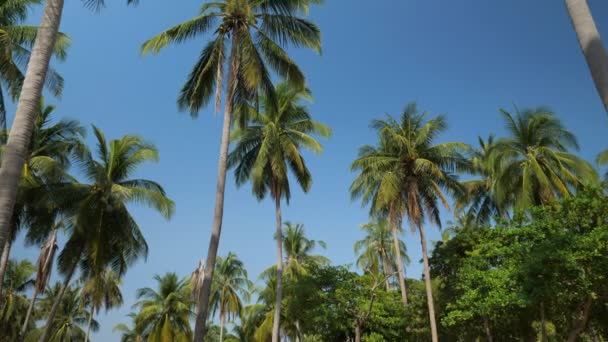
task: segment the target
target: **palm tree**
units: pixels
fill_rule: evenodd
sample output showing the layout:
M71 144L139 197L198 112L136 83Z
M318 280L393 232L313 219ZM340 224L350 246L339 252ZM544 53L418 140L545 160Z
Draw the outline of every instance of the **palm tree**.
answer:
M25 259L18 262L10 260L7 270L7 275L4 280L5 292L1 294L4 298L3 302L5 303L0 309L0 340L5 341L14 341L18 339L20 328L19 322L23 321L23 316L29 304L25 293L34 283L33 277L35 270L35 266Z
M433 342L438 341L427 249L427 244L424 226L425 219L441 227L439 212L439 202L449 210L449 205L444 192L456 193L462 190L454 173L468 169L468 163L460 152L468 148L465 144L457 142L442 143L433 145L435 138L447 128L445 118L441 115L426 121L426 113L419 113L414 103L407 105L398 121L389 115L386 120L374 120L371 125L378 133L381 142L378 147L363 147L359 157L353 164L354 169L363 173L377 171L383 177L375 176L380 182L375 189L376 203L388 202L382 199L385 195L388 199L401 198L400 206L392 210L403 210L410 223L410 227L419 231L422 250L425 281L432 339ZM366 196L365 190L360 190L354 195Z
M120 342L144 342L143 332L137 327L136 320L137 315L134 313L130 313L128 316L130 317L133 323L132 324L133 328L129 328L127 324L122 323L118 324L114 327L112 331L116 333L121 333L121 337Z
M5 243L0 261L0 279L3 279L12 244L21 228L30 228L27 237L27 242L32 243L45 239L52 230L57 212L53 209L52 198L43 195L48 191L46 185L59 182L68 178L66 171L70 165L70 158L75 150L81 146L81 140L85 134L84 128L77 121L65 119L52 124L52 117L56 107L52 105L45 106L41 100L41 110L35 122L22 174L17 198L9 230L9 238ZM49 199L41 202L40 198ZM0 134L6 135L6 131Z
M22 327L21 329L20 338L22 342L25 338L28 327L29 329L30 320L37 297L39 294L44 292L44 290L48 285L53 265L54 255L57 249L57 229L54 229L48 238L42 246L37 262L37 267L36 278L33 295Z
M191 297L191 291L186 280L180 280L175 273L168 273L163 276L155 275L154 279L157 283L157 290L150 288L141 288L137 290L137 299L139 300L134 307L141 309L135 319L135 327L141 331L146 341L153 342L171 341L178 342L192 341L192 331L190 325L190 319L194 314L192 310L193 304Z
M569 153L568 149L578 150L578 143L576 137L564 127L560 120L548 108L527 109L514 115L502 109L501 111L511 136L500 140L496 147L502 170L499 176L499 184L497 194L499 201L512 201L517 208L524 209L532 205L538 205L546 203L556 198L570 196L573 190L587 183L597 183L598 176L592 165L583 159Z
M30 58L28 60L27 70L23 80L16 111L15 118L13 122L0 169L0 246L4 246L6 242L10 237L10 227L13 211L17 197L19 183L26 157L34 123L39 109L42 89L48 74L50 59L54 52L57 45L59 25L64 4L64 0L47 0L43 10L41 23L37 30ZM103 0L84 0L88 4L103 4ZM127 0L128 3L136 3L138 0ZM15 0L4 3L14 4Z
M89 315L89 319L85 336L85 341L89 340L90 329L94 314L99 312L103 306L106 312L113 308L121 306L123 303L123 298L120 289L121 281L117 274L110 269L106 269L99 274L94 274L86 280L83 286L81 294L90 309Z
M605 109L608 113L608 57L586 0L564 0L582 51L587 63L590 72Z
M212 299L213 315L219 311L220 325L219 341L223 342L223 336L226 320L230 321L232 317L240 316L243 306L241 296L248 300L248 290L254 285L247 279L247 272L243 263L234 253L230 252L225 258L218 257L215 274L215 284Z
M408 264L410 261L407 252L405 244L402 240L399 240L399 254L395 253L394 247L391 247L392 239L388 221L385 219L378 219L371 222L361 225L361 229L366 233L364 239L356 241L354 247L354 252L358 255L357 262L357 266L364 271L374 274L380 274L386 279L385 284L387 291L391 289L389 279L402 263ZM400 255L401 262L397 261L397 255Z
M108 264L112 266L120 278L131 264L140 258L147 255L148 247L142 232L127 208L130 203L147 205L168 219L173 214L174 204L166 195L161 185L151 180L130 178L140 164L151 161L158 161L159 155L155 147L136 136L128 135L108 143L103 133L98 128L93 127L97 142L97 153L99 160L95 160L88 149L83 149L78 156L78 161L87 179L91 180L92 184L68 183L57 186L51 191L65 209L68 217L67 228L69 238L59 256L59 270L65 277L63 290L67 287L79 263L85 277L101 273ZM60 290L56 305L51 309L48 320L51 322L62 295ZM51 324L47 324L47 329L39 341L46 342Z
M286 276L296 278L307 273L307 268L312 265L328 265L330 260L323 256L310 254L317 245L325 249L326 245L324 241L320 240L311 240L306 237L303 224L293 224L290 222L285 222L283 236L283 249L285 250L286 258L284 267Z
M39 28L22 24L27 18L28 13L32 7L40 4L41 0L14 0L12 1L3 1L0 5L0 34L3 38L0 42L0 48L2 52L0 56L0 81L2 85L0 89L0 130L6 131L7 127L6 116L6 102L4 93L8 92L13 101L17 99L24 80L23 70L31 55L30 49L34 43ZM45 86L56 96L60 96L63 88L63 79L55 70L49 69L46 78ZM53 52L54 56L61 60L65 59L70 40L64 33L58 33ZM6 135L0 139L0 144L6 143Z
M80 294L81 290L79 287L71 285L64 289L64 285L59 282L46 290L46 296L40 300L40 310L44 316L49 317L52 309L58 300L61 302L52 320L46 322L50 326L50 332L49 341L54 342L79 340L84 341L85 335L84 325L88 322L88 315L85 308L82 296ZM99 327L98 323L94 319L91 323L91 329L96 332ZM34 333L32 337L40 334L44 334L48 327L43 327L42 329Z
M275 200L277 255L277 278L275 316L273 326L273 342L278 342L279 338L283 264L282 247L283 242L282 233L281 201L284 197L288 205L291 193L288 175L288 169L294 174L296 180L304 192L308 192L312 182L312 177L301 154L300 149L308 149L315 153L322 153L322 146L313 136L329 137L332 131L326 126L312 119L307 107L300 102L311 97L310 91L306 89L296 88L287 83L281 83L275 88L276 104L267 94L260 99L260 111L254 103L239 110L239 115L246 111L251 120L248 126L233 132L232 140L236 142L236 146L228 157L228 167L235 167L235 176L238 187L250 180L252 184L252 192L260 201L268 194Z
M480 179L473 179L462 182L465 191L456 198L455 210L458 212L463 212L478 223L488 223L492 218L503 217L507 216L507 210L511 207L511 203L498 202L497 191L499 176L501 174L503 165L498 161L496 150L497 142L492 134L485 140L478 136L479 148L472 150L470 154L471 169L471 173L481 177Z
M221 231L223 214L224 196L230 129L234 104L252 97L261 88L270 98L274 98L274 89L269 72L269 68L295 87L304 88L305 78L299 68L282 47L290 45L297 47L307 47L320 52L320 30L311 22L298 16L307 12L310 3L320 3L322 0L262 0L258 1L242 0L223 0L215 2L205 3L196 17L166 30L143 44L142 53L156 53L171 43L179 43L201 36L210 30L214 29L212 38L205 46L180 92L177 105L183 110L188 110L194 117L214 96L216 113L219 109L222 89L227 78L225 105L218 166L218 174L212 232L207 255L204 280L201 288L200 309L197 316L195 331L195 342L202 342L205 332L211 286Z

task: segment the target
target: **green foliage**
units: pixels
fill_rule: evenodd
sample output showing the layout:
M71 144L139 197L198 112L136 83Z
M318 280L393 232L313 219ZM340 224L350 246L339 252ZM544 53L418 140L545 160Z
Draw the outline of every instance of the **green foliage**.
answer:
M0 340L12 341L18 339L20 333L22 321L24 321L26 312L30 302L26 296L27 290L34 286L34 277L35 267L31 262L24 260L17 262L13 260L9 260L4 280L2 298L3 305L0 309ZM29 332L34 328L33 323L29 325Z

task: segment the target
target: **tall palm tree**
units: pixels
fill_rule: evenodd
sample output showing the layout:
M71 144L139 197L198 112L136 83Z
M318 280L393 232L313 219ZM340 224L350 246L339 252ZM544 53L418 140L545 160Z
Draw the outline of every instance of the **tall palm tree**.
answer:
M120 289L121 279L110 269L106 269L98 274L94 274L86 280L82 288L81 294L89 307L89 320L87 326L85 337L85 341L88 341L90 333L91 325L95 313L99 313L100 309L104 307L106 312L113 308L120 307L123 303L123 298Z
M598 181L598 176L592 165L588 162L568 152L569 149L578 150L578 143L576 138L571 132L567 130L553 112L546 108L527 109L514 115L504 110L501 111L511 136L500 140L496 145L499 160L503 163L497 194L499 201L512 201L517 208L524 209L532 205L540 205L556 198L570 196L573 190L587 183L594 183Z
M49 341L54 342L79 340L84 341L85 333L84 327L88 320L88 315L84 305L83 299L80 294L81 290L78 286L70 285L65 290L63 284L58 282L54 286L47 288L45 297L40 300L40 310L43 315L48 317L52 309L56 304L57 300L60 300L60 304L51 321L46 323L51 325L50 332ZM96 332L99 327L98 323L94 319L91 323L91 329ZM43 334L47 327L44 327L38 331L33 333L32 337Z
M321 240L311 240L306 237L303 224L293 224L290 222L285 222L283 236L283 248L285 251L285 275L289 277L295 278L307 273L307 268L312 265L325 265L329 264L329 259L320 255L311 254L317 245L325 249L327 244Z
M478 223L485 223L494 218L501 217L505 217L512 203L508 203L508 199L503 199L502 203L497 197L497 190L499 175L501 174L503 165L498 157L496 146L497 142L492 134L485 140L478 136L479 147L471 150L470 156L471 168L471 173L482 178L463 181L462 184L465 190L461 195L456 198L455 211L462 212L470 218L474 219Z
M217 183L212 231L206 262L204 279L201 291L200 310L197 316L194 341L201 342L204 336L212 281L222 224L230 129L234 104L251 97L261 88L272 100L274 92L269 70L274 71L282 78L290 82L294 87L303 88L305 84L305 78L300 69L283 48L290 45L297 47L307 47L320 52L320 31L313 23L299 16L307 12L310 3L319 3L323 0L221 0L203 4L199 13L192 19L168 29L143 44L142 53L157 53L170 43L180 43L203 35L213 29L212 38L205 46L180 92L177 103L182 110L188 110L194 117L214 96L215 100L215 111L219 111L222 90L226 79L225 105L219 155Z
M78 162L86 177L92 184L76 183L60 184L51 191L65 210L68 217L67 228L69 237L59 257L59 270L65 277L63 289L67 287L79 263L85 277L100 273L110 264L119 276L123 275L131 264L140 258L147 255L148 247L142 232L127 208L128 203L143 204L152 208L168 219L173 214L174 204L167 196L161 185L152 180L129 178L142 163L159 160L159 154L155 147L137 136L128 135L108 143L103 133L98 128L93 127L97 142L97 161L88 149L84 148L78 155ZM48 321L51 322L60 302L63 292L59 291L57 302L50 311ZM47 328L39 341L46 342L51 324L47 324Z
M219 340L222 342L226 321L241 315L243 305L241 296L248 300L249 290L254 284L247 278L247 272L243 263L234 253L230 252L225 258L218 257L214 279L215 283L212 299L213 315L219 311L220 327Z
M7 274L4 280L5 284L5 290L2 294L5 304L0 309L0 340L5 341L16 341L19 335L20 327L19 323L23 320L24 314L29 304L25 292L34 285L34 277L35 268L33 264L26 260L21 260L19 263L11 259L8 265Z
M280 306L282 296L283 252L281 201L284 197L288 205L291 195L291 191L288 176L288 169L294 174L296 180L304 192L308 192L312 183L312 177L301 153L301 149L307 149L315 153L322 153L322 146L313 136L329 137L332 131L326 126L314 120L302 100L311 98L310 90L300 88L295 88L288 83L280 83L274 91L276 102L267 94L259 99L259 112L256 104L251 104L241 109L238 115L247 112L250 119L249 125L233 132L232 140L237 144L228 157L228 167L235 167L235 176L238 187L251 180L253 193L260 201L269 194L275 202L277 254L277 275L275 316L273 326L273 342L279 342Z
M566 7L578 39L579 44L587 63L590 72L605 109L608 113L608 56L605 49L597 28L586 0L565 0Z
M0 169L0 246L4 246L10 235L10 225L14 207L16 202L20 178L27 154L27 150L38 111L40 110L40 101L43 86L47 78L50 59L54 52L57 44L58 30L64 3L64 0L47 0L43 9L41 23L37 30L31 54L28 60L27 70L23 80L16 111ZM103 0L84 0L88 4L103 4ZM128 3L136 3L138 0L127 0ZM9 1L5 3L15 3L15 1Z
M7 127L6 116L6 100L4 95L7 91L13 101L17 99L24 80L24 68L31 55L31 48L37 35L38 28L34 26L23 25L31 8L40 4L41 0L13 0L11 1L3 1L0 5L0 40L0 80L0 130L6 131ZM56 96L62 95L63 79L55 70L49 69L45 81L45 86ZM70 40L64 33L58 33L53 52L55 57L61 60L65 59ZM6 143L6 135L0 139L0 144Z
M395 253L395 249L391 245L392 243L391 230L387 219L378 219L371 222L361 225L361 228L366 234L364 238L355 242L354 251L358 256L357 261L357 266L364 271L374 274L380 274L386 278L385 284L387 291L391 289L389 279L402 263L406 264L410 263L405 244L402 240L399 240L399 254ZM397 262L397 258L401 258L401 262Z
M190 288L186 279L180 280L175 273L168 273L163 276L155 275L154 279L157 283L157 290L150 288L141 288L137 290L137 297L139 301L134 306L140 310L135 319L136 323L136 329L140 329L146 341L153 342L161 342L165 341L184 342L192 340L192 331L190 325L190 319L194 314L192 309L193 305L191 298Z
M48 285L51 273L53 267L54 255L57 249L57 229L54 229L48 238L42 246L40 252L37 262L36 280L35 282L34 291L21 329L20 338L22 342L24 341L30 322L30 320L36 300L39 294L44 292L44 290Z
M448 210L449 206L445 192L453 193L462 191L454 172L468 170L468 164L462 153L467 147L464 143L452 142L433 144L438 135L447 129L445 118L441 116L426 120L426 113L420 113L415 104L411 103L405 109L398 120L388 115L387 120L373 120L372 127L377 131L381 142L378 147L363 147L360 156L353 164L353 168L362 172L375 170L384 175L376 188L377 203L382 203L382 196L402 198L400 207L409 221L412 230L418 229L422 249L424 273L431 330L432 342L438 341L430 274L426 236L424 226L426 220L441 227L439 212L440 203Z
M52 210L52 198L43 195L49 190L46 185L63 181L70 177L65 173L70 165L70 158L75 150L81 146L81 140L85 134L85 130L77 121L64 119L54 123L52 122L55 106L51 105L45 106L42 99L41 109L36 119L28 148L28 152L22 172L18 194L9 229L9 238L5 243L0 263L0 279L2 279L13 243L20 229L29 228L27 239L29 243L34 243L38 240L44 240L53 229L56 211ZM41 202L40 198L49 199ZM5 135L6 131L0 134Z
M131 328L126 324L122 323L118 324L114 327L112 331L116 333L120 333L121 337L120 342L144 342L145 340L142 330L137 325L136 321L137 313L131 313L128 315L131 319L133 328Z

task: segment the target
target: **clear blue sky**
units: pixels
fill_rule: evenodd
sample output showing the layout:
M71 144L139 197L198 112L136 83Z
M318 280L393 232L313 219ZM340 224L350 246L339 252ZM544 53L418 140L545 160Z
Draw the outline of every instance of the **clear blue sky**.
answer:
M550 105L580 140L583 156L592 160L600 150L608 147L606 132L608 119L594 88L562 1L550 0L485 1L396 0L364 1L328 0L324 6L312 9L311 15L323 31L323 56L299 49L291 52L306 74L315 99L310 110L317 119L330 125L335 132L320 156L307 156L314 176L314 184L309 194L295 193L290 207L284 210L284 219L305 224L309 237L325 240L329 246L325 253L336 264L353 263L353 242L361 237L358 226L367 220L367 210L350 201L348 189L353 176L348 169L360 145L375 142L375 137L368 127L369 121L388 113L397 114L408 101L416 100L424 110L447 114L450 130L439 140L475 143L478 135L503 134L503 123L497 112L499 107ZM152 275L172 271L187 276L206 253L211 223L221 120L209 107L203 110L197 120L177 111L175 103L177 93L207 38L166 49L159 56L141 57L138 49L142 42L165 28L194 16L203 1L185 0L175 1L143 0L137 8L126 7L120 0L107 0L108 7L97 15L84 8L79 0L67 1L61 30L73 37L68 62L56 65L67 81L62 101L48 98L47 102L58 104L57 116L76 118L86 125L93 123L104 130L110 139L135 132L155 143L161 152L161 163L147 165L140 170L140 175L161 182L176 204L176 214L169 223L150 210L139 208L132 209L150 245L150 256L130 269L124 280L125 306L98 318L103 327L93 338L100 341L119 340L110 330L117 322L126 321L138 287L153 286ZM259 203L252 197L248 188L237 189L229 176L220 256L232 250L244 260L252 278L275 261L273 234L274 212L270 201ZM419 277L421 273L419 239L408 232L405 239L413 263L407 271L409 277ZM589 0L600 30L608 37L608 4L600 0ZM16 247L13 257L36 257L38 250ZM428 227L430 240L439 238L436 228ZM37 10L31 21L37 23L40 15Z

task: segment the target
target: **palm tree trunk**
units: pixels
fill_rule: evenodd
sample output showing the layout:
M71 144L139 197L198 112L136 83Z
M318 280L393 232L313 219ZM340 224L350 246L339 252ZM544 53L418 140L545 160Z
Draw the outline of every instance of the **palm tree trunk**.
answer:
M386 277L385 282L386 290L389 291L390 291L389 272L386 257L387 256L383 255L385 253L380 253L380 257L383 269L384 276ZM407 301L407 296L406 299Z
M223 338L225 322L225 314L226 313L222 312L220 314L220 331L219 342L223 342Z
M91 307L89 318L88 320L86 333L85 337L84 342L88 342L91 328L92 321L94 313L94 309L95 308Z
M603 103L605 109L608 113L608 57L586 0L566 0L565 3L580 45L585 58L596 88Z
M390 223L392 226L391 228L393 237L393 241L395 252L396 263L395 264L398 268L399 281L401 292L402 302L404 306L407 305L407 296L405 284L405 280L403 262L401 255L401 251L399 247L399 240L397 230L397 226L395 223L393 218L390 218Z
M4 246L9 237L10 224L16 199L18 186L30 139L34 122L40 106L40 99L50 60L54 47L61 18L64 0L46 0L41 22L37 32L37 35L29 61L17 107L15 116L3 157L3 162L0 168L0 246Z
M486 334L487 342L493 342L493 338L491 332L488 319L487 317L483 317L483 319L484 329Z
M435 317L432 287L428 258L427 243L424 229L421 224L417 227L419 228L423 258L423 263L425 282L427 299L427 303L429 312L429 316L431 328L432 342L438 342L438 335Z
M26 336L25 336L28 324L33 311L34 306L38 295L39 293L38 288L36 287L33 294L31 301L28 308L24 322L22 328L20 332L20 342L24 342Z
M277 258L277 262L276 295L274 316L273 321L272 342L280 342L280 320L282 296L283 285L282 284L283 263L282 248L282 229L281 206L280 202L281 198L280 193L275 192L276 225L276 238Z
M4 246L0 260L0 279L4 280L3 279L7 269L9 260L10 252L12 246L13 240L12 236L12 232L11 232ZM3 288L3 281L0 281L0 306L4 305L3 304L3 298L2 294ZM11 231L13 230L12 228Z
M233 35L232 42L230 62L229 81L224 114L220 148L214 214L212 232L208 249L203 281L200 294L199 303L199 309L196 320L193 342L202 342L206 333L206 325L208 313L208 307L215 265L221 232L224 206L225 182L226 178L230 128L232 117L233 103L233 99L237 84L237 76L239 65L237 54L238 47L235 35Z
M71 267L69 271L65 277L64 282L58 294L48 315L47 321L43 331L43 333L39 339L39 342L47 342L50 336L53 321L54 321L58 309L62 300L62 298L76 269L78 262L75 262Z

